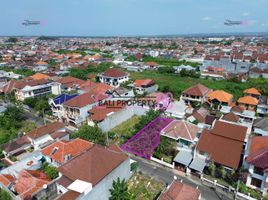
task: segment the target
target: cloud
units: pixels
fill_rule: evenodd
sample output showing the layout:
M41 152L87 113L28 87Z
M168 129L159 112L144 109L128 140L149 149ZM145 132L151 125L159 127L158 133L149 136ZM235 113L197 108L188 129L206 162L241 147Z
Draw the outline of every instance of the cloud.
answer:
M247 12L242 13L243 16L249 16L249 13Z
M207 16L202 18L201 19L201 20L206 21L212 20L212 18Z

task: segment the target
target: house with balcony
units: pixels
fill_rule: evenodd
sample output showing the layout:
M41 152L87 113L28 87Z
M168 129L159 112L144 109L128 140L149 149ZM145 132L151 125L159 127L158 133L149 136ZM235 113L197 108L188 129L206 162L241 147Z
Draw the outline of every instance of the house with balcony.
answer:
M60 120L64 122L64 123L75 127L79 127L80 126L87 121L87 118L89 114L88 111L90 110L100 102L98 101L101 101L108 97L107 96L102 94L97 94L89 92L88 92L75 97L63 103L63 114Z
M247 176L246 185L251 188L256 189L262 192L264 196L268 194L268 141L268 137L266 136L256 136L252 138L249 148L248 154L245 161L244 165L248 168L248 172L249 172Z
M233 97L233 95L226 92L222 90L217 90L210 92L208 95L208 101L210 104L212 106L217 109L221 108L221 106L226 105L224 106L228 106L232 103Z
M118 179L123 180L124 178L127 182L131 175L130 168L130 159L115 145L107 147L102 147L98 145L94 145L93 147L81 154L67 162L58 168L59 174L60 172L60 177L57 181L58 190L61 195L57 200L75 199L86 200L91 199L89 200L109 199L110 195L110 191L108 190L112 188L113 181Z
M201 84L197 84L197 85L191 87L182 92L181 99L182 100L187 104L190 104L194 102L202 104L207 101L207 96L211 90L205 86Z
M239 98L237 102L238 105L243 108L247 110L255 111L255 109L256 109L259 102L260 101L256 98L251 96L245 96L240 98Z
M99 81L102 83L104 83L116 88L117 87L119 87L121 83L123 83L129 80L129 74L119 69L113 68L111 68L106 71L105 72L98 75Z
M61 87L59 83L53 82L46 79L42 79L38 80L33 80L27 81L29 80L24 80L16 82L14 86L15 92L15 96L17 100L22 101L23 101L28 98L32 98L49 95L50 94L58 95L61 94Z
M54 98L50 99L49 100L49 104L52 111L52 114L59 119L61 119L61 118L63 114L63 103L79 95L77 94L62 94Z

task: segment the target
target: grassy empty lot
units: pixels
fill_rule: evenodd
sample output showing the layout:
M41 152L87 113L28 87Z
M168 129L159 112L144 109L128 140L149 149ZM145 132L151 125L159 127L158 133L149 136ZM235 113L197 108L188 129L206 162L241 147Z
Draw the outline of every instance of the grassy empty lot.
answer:
M116 133L116 142L120 144L122 144L122 141L121 143L120 138L125 137L131 135L132 135L135 130L134 126L140 121L140 118L137 116L133 116L133 117L117 126L111 130L112 132Z
M159 194L164 190L165 186L166 185L162 182L156 180L151 177L141 174L137 173L135 174L134 174L128 182L128 187L130 192L134 194L136 198L136 200L152 200L156 199Z
M224 90L234 95L235 99L243 95L243 90L251 87L255 87L260 90L263 94L268 95L268 80L266 79L251 79L249 80L245 83L240 83L223 80L219 81L217 81L209 79L205 79L186 77L180 77L179 75L173 74L162 74L155 71L145 71L143 72L137 72L131 73L131 78L134 79L144 79L149 78L155 80L158 85L159 83L160 89L160 90L164 88L164 87L168 87L168 90L172 92L175 98L177 98L180 96L181 92L190 87L198 83L200 83L210 88L215 90L219 89L220 90Z

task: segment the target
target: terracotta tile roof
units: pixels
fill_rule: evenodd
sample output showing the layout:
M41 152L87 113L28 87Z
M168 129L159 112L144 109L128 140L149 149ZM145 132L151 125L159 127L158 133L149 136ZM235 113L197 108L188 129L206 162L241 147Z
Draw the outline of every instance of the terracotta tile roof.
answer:
M246 104L255 106L258 105L258 99L255 98L251 96L246 96L239 98L237 102L242 104Z
M198 122L203 123L205 122L206 117L209 113L209 111L203 107L202 107L198 109L193 112L193 115Z
M222 118L223 120L231 122L238 122L239 120L239 116L235 115L233 112L232 112L225 114Z
M48 124L35 129L27 133L27 136L31 138L35 139L47 134L51 134L60 130L61 129L62 129L66 126L62 123L57 121L57 122L50 123Z
M187 89L183 92L183 94L195 96L204 96L209 93L210 89L205 86L201 84L197 84L197 85L191 87Z
M251 94L259 96L262 94L255 88L251 88L244 90L244 92L242 93L247 94Z
M73 191L68 191L65 193L56 200L73 200L77 199L80 194L80 193Z
M245 110L240 106L235 106L231 108L232 113L233 112L241 113Z
M197 150L200 151L204 152L209 155L211 160L215 162L234 169L238 169L240 162L241 154L243 150L244 142L242 142L218 135L211 133L209 130L205 129L202 133L198 143L197 146Z
M128 158L119 148L120 147L113 146L106 148L96 145L95 144L92 148L61 166L58 169L62 174L73 181L77 180L77 179L91 183L94 186L121 164L123 162Z
M25 80L17 81L14 86L14 87L18 89L22 89L26 86L28 85L29 86L34 86L41 85L49 83L50 82L46 79L39 79L37 80Z
M43 61L40 61L35 64L39 65L48 65L48 63Z
M12 151L16 150L27 144L31 144L31 143L28 138L27 136L24 136L20 137L14 140L9 141L9 142L2 145L2 149L6 152L8 153Z
M102 74L104 76L117 78L118 77L127 76L127 73L121 70L114 68L110 68Z
M32 196L32 194L40 189L46 184L50 182L50 179L47 178L46 174L38 170L23 170L19 173L18 178L14 186L14 190L24 199L30 200Z
M166 128L161 131L161 134L174 138L178 139L181 138L191 141L193 141L197 134L200 130L197 126L189 122L182 120L174 120L173 122L169 124Z
M138 79L140 80L135 80L134 83L135 86L138 87L144 87L153 85L155 83L154 80L150 79Z
M79 86L84 83L85 83L85 81L71 76L67 76L65 77L64 77L58 80L57 82L58 82L66 86L66 87L70 87L70 88L75 86Z
M81 108L91 104L98 103L99 101L104 99L108 97L107 96L102 94L98 94L90 92L89 92L82 94L67 101L63 104L67 106Z
M112 106L111 107L107 106L98 106L94 107L90 110L88 111L90 114L90 119L96 122L99 122L103 120L110 114L114 112L116 112L123 109L125 106L124 107L121 103L120 105L116 102L118 101L112 101L108 104Z
M9 185L15 181L15 179L12 175L6 174L0 174L0 182L7 187L9 187Z
M86 87L80 88L83 90L87 92L93 93L96 94L102 94L104 95L108 92L106 91L111 91L113 89L112 86L108 85L104 83L96 83L93 87L93 85L90 87Z
M214 100L218 100L219 102L223 102L228 103L232 101L233 95L226 92L222 90L217 90L213 91L208 94L208 98L210 101Z
M76 139L69 141L59 141L52 144L42 150L42 154L47 156L58 163L63 164L65 161L66 163L65 156L70 155L72 156L70 157L75 157L83 152L87 150L93 146L93 143L77 138Z
M182 183L178 181L173 181L171 185L165 192L160 195L159 200L198 200L200 195L201 194L199 190L192 187L186 184Z
M268 136L255 136L254 138L253 136L251 143L248 158L247 156L246 161L250 164L260 168L263 169L264 172L268 172Z
M35 80L46 79L50 78L51 77L45 74L37 73L31 76L30 77L30 78Z
M242 126L225 122L221 121L216 121L212 130L211 131L213 134L228 138L242 142L246 141L245 140L246 135L247 131L247 127Z

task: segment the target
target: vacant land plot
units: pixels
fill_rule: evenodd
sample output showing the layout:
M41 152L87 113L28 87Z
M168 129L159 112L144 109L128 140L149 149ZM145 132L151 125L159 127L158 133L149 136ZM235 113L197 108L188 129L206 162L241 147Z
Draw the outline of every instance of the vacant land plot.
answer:
M157 199L157 197L162 191L165 188L165 184L162 182L156 180L151 177L141 174L137 173L135 174L134 174L128 182L128 187L130 192L134 194L136 198L136 200L152 200Z

